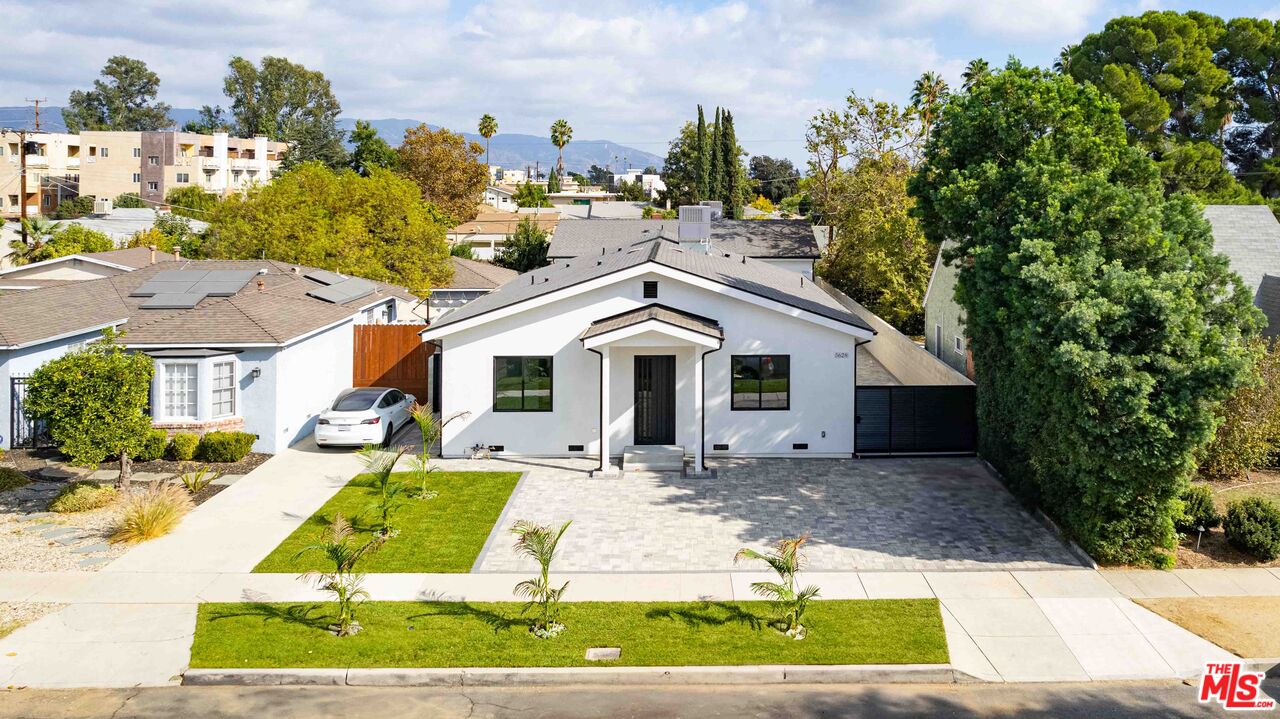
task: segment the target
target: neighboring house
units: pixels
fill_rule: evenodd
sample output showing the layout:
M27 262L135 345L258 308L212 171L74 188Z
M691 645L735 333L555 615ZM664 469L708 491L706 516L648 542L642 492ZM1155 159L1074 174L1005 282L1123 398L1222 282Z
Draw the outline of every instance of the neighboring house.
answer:
M486 262L450 257L453 271L450 283L445 286L433 288L427 301L428 307L428 323L435 323L449 312L460 307L508 282L519 274L515 271Z
M1209 205L1202 212L1211 225L1215 251L1226 256L1233 271L1239 274L1254 297L1254 302L1268 318L1268 325L1263 334L1269 338L1280 333L1280 226L1270 208L1264 205ZM956 266L942 262L942 254L953 244L944 242L943 252L936 261L924 301L926 350L972 378L972 358L965 330L963 311L955 301L954 292L958 272Z
M616 200L611 202L592 203L584 205L561 205L557 207L562 219L630 219L635 220L642 219L644 208L651 205L647 202L635 202Z
M517 212L494 210L486 206L482 208L475 219L461 223L447 232L447 240L452 245L470 242L475 257L484 260L489 260L493 258L497 250L504 246L506 237L514 233L521 220L527 217L542 229L550 233L555 233L560 217L554 209L540 208Z
M707 238L713 251L750 257L813 278L813 266L820 255L817 234L826 230L812 226L805 220L753 221L741 220L713 220L706 222L682 224L680 220L598 220L562 222L552 239L548 256L552 261L625 249L656 239L676 245L696 244Z
M103 211L73 219L57 221L61 224L76 224L105 234L112 238L118 245L126 243L139 232L144 232L152 228L159 217L170 213L152 207L138 208L114 208L109 201L102 203ZM208 222L187 218L193 232L201 233L207 230Z
M614 457L636 445L667 445L667 451L692 456L698 470L705 454L849 457L855 450L855 393L858 347L876 336L870 325L803 274L721 249L717 244L684 246L664 238L652 237L551 264L520 276L443 317L422 332L423 340L438 344L446 377L441 409L444 416L468 413L444 427L443 455L462 456L478 445L517 455ZM562 223L561 227L602 225L604 221Z
M232 138L226 133L202 134L171 131L142 132L86 130L77 135L62 133L28 133L26 150L28 214L49 214L61 200L83 195L112 199L123 193L136 193L149 202L161 204L167 192L175 187L194 186L215 194L233 194L267 182L279 166L287 144L262 138ZM0 216L13 217L20 215L20 160L19 135L10 131L0 133L0 159L6 169L0 176Z
M47 361L100 338L102 329L112 326L125 333L120 341L127 347L154 357L156 370L151 397L153 425L171 431L243 430L257 435L254 450L274 453L309 435L317 414L353 381L354 325L408 318L417 300L406 289L269 260L160 262L113 276L0 295L0 388L7 411L0 413L0 445L7 449L30 434L30 424L22 419L23 378Z
M656 198L659 193L666 190L666 185L659 174L647 174L641 169L629 169L622 173L613 174L613 186L616 187L624 181L630 184L640 183L643 190L651 199Z
M138 247L104 252L75 254L0 270L0 290L25 290L69 282L93 280L130 272L160 262L177 260L177 256L143 247Z
M528 178L525 170L515 169L502 169L501 183L505 184L516 185L524 183Z
M515 191L511 188L492 185L487 186L484 196L484 204L495 209L506 211L515 211L518 206L514 198Z

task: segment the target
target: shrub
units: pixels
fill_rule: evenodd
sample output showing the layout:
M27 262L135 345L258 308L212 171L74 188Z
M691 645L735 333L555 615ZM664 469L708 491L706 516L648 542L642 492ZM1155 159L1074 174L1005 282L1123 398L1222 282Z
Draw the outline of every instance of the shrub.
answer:
M1256 339L1251 343L1257 356L1253 378L1219 406L1217 414L1222 419L1212 440L1197 453L1198 474L1201 478L1213 481L1233 479L1266 464L1269 457L1275 452L1280 435L1280 341L1268 346L1265 340Z
M22 487L30 483L30 481L25 474L11 467L0 467L0 492L2 492Z
M1224 525L1227 540L1235 547L1254 556L1263 561L1271 561L1280 556L1280 506L1261 497L1247 497L1232 502L1228 507Z
M230 432L216 431L207 433L199 440L195 454L195 458L202 461L224 463L238 462L248 454L256 440L256 436L252 434L243 432Z
M76 481L67 484L51 502L48 507L49 511L60 513L69 513L89 511L99 509L106 506L116 499L118 492L114 487L83 481Z
M176 433L169 441L166 451L166 455L170 460L177 461L190 461L195 455L200 439L198 435L187 433Z
M113 542L136 543L156 538L169 533L194 506L190 496L181 487L171 484L157 484L143 491L128 494L123 500L120 522L111 538Z
M157 460L163 458L167 443L167 434L164 430L156 429L152 429L146 436L139 451L134 458L138 462L148 462Z
M1201 484L1192 484L1180 495L1184 506L1182 515L1176 522L1177 529L1185 534L1195 533L1201 525L1207 530L1218 526L1221 522L1221 517L1216 509L1211 487Z

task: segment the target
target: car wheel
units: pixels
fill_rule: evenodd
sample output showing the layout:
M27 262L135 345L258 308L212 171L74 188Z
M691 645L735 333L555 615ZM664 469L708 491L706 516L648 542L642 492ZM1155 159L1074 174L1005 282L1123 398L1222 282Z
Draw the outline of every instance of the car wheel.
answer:
M384 449L390 447L393 434L394 434L394 423L389 422L381 445Z

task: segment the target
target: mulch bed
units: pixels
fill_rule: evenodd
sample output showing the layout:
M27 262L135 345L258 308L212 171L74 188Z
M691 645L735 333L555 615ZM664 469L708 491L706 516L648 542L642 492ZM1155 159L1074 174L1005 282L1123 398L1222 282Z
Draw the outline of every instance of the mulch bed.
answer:
M1207 568L1280 567L1280 560L1261 562L1227 543L1224 531L1220 527L1205 532L1201 540L1199 550L1196 549L1196 538L1194 534L1180 543L1177 553L1177 568ZM1247 478L1226 482L1212 482L1208 484L1213 490L1219 512L1225 514L1227 503L1234 499L1249 496L1264 496L1280 504L1280 470L1254 470Z
M241 461L233 463L203 463L195 461L179 462L164 460L157 460L149 462L134 462L133 467L134 472L149 472L167 474L177 474L188 468L197 468L201 466L207 466L211 470L223 475L245 475L273 456L269 454L251 452ZM103 465L104 469L115 468Z

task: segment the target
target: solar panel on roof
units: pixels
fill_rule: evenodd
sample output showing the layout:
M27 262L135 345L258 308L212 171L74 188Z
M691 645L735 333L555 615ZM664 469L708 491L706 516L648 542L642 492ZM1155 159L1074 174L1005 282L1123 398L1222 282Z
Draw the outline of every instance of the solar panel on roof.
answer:
M135 297L145 297L160 294L178 294L192 291L198 282L190 280L176 281L162 281L153 279L133 290L129 295Z
M309 291L308 295L325 301L337 304L343 304L371 294L376 290L376 286L369 281L357 278L348 278L336 284L329 286Z
M196 284L190 291L194 293L199 292L209 296L220 297L226 297L233 296L239 292L245 286L246 282L232 281L203 281Z
M259 273L255 270L212 270L206 272L204 277L200 280L203 282L240 282L242 286Z
M325 285L334 285L347 280L348 278L333 272L325 270L315 270L305 274L304 277Z
M206 296L202 293L166 293L154 295L140 306L146 309L192 309Z
M205 270L164 270L153 275L149 280L153 281L198 281L209 273Z

